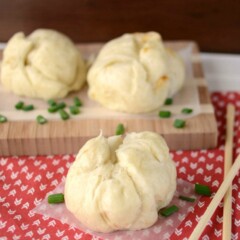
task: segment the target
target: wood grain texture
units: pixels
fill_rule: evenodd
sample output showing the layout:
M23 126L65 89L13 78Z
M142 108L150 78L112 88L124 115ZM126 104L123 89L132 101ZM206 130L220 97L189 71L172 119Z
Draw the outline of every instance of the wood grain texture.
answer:
M216 146L216 128L214 114L202 114L188 119L186 127L183 129L177 129L173 127L173 119L167 120L129 119L102 119L68 120L67 122L59 121L54 121L50 122L46 125L39 125L34 122L15 122L6 124L3 124L6 126L10 124L10 129L7 138L7 144L1 146L1 155L34 155L39 154L43 155L48 154L62 154L77 153L82 145L89 139L99 134L101 129L105 136L110 136L115 134L115 129L119 122L123 123L126 127L127 132L155 131L162 134L167 143L172 150L183 149L195 149L212 148ZM23 129L29 126L29 129Z
M109 0L84 0L80 1L76 0L69 1L55 0L23 0L19 1L15 0L0 0L0 41L6 41L16 32L23 31L27 34L38 28L52 28L64 32L76 42L90 42L107 41L124 33L128 32L145 31L154 30L160 32L165 40L170 40L193 39L198 42L202 51L240 53L240 46L239 42L240 36L240 2L233 0L212 1L204 0L190 1L186 0L182 1L172 0L167 1L147 0L135 0L129 1L117 0L113 1Z
M199 114L191 117L187 119L185 128L181 129L176 129L173 125L174 118L166 119L161 119L157 117L148 117L140 115L132 115L127 117L123 114L117 117L98 116L99 112L93 116L89 117L84 116L84 111L81 117L64 121L60 120L50 120L46 125L40 125L32 120L13 120L0 125L0 155L10 155L63 154L77 153L82 145L89 139L98 135L101 129L105 136L110 136L115 134L116 127L119 123L123 123L126 128L127 132L153 131L162 134L171 150L202 149L215 147L217 143L217 126L213 110L203 111ZM201 67L198 48L196 44L192 42L169 42L165 44L175 50L177 50L193 44L192 55L193 72L194 78L198 85L199 99L200 105L205 109L212 108L206 83L202 71L198 71ZM90 52L90 48L99 49L99 44L85 44L80 47L86 52Z

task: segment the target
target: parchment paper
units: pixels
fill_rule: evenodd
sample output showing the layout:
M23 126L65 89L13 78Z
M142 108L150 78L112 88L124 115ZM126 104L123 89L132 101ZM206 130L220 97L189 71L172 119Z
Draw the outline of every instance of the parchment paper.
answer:
M199 199L199 195L194 194L194 185L187 182L181 179L177 179L177 189L175 193L174 197L172 201L169 205L175 204L179 207L179 211L168 217L167 218L160 216L157 222L151 227L143 230L135 231L119 231L111 233L105 234L101 233L97 233L92 231L80 223L67 209L64 203L62 204L48 204L47 199L47 195L55 193L63 193L65 181L64 181L52 191L47 194L45 199L36 207L32 211L39 214L50 217L54 218L61 221L62 223L66 223L85 232L92 234L93 236L100 237L107 240L134 240L138 239L145 240L158 240L161 235L161 239L168 239L174 231L180 224L185 218L190 211L192 211L195 205ZM177 196L182 195L195 198L196 200L194 203L181 200Z
M196 80L193 75L192 64L192 46L190 43L188 46L178 51L184 61L184 63L186 70L186 80L183 87L174 97L174 101L173 105L160 107L163 110L168 110L172 112L172 118L188 118L203 112L213 112L213 108L210 106L206 107L200 106ZM37 115L42 115L49 119L60 119L59 114L52 114L47 112L48 105L46 101L38 99L34 99L17 96L10 92L6 91L0 83L0 112L10 120L35 120ZM105 108L88 98L87 93L87 83L84 88L78 92L70 94L66 99L58 100L66 102L68 106L73 105L73 96L79 96L82 101L83 101L84 105L81 109L81 114L72 116L72 119L78 119L111 118L111 119L115 118L119 119L120 117L125 118L154 118L159 119L158 115L159 109L150 113L138 114L130 114L113 111ZM101 46L99 44L93 45L90 44L80 47L85 58L91 62ZM37 108L33 111L28 112L18 111L14 108L15 104L21 100L28 104L33 104ZM181 108L188 107L195 110L192 114L186 116L181 114Z

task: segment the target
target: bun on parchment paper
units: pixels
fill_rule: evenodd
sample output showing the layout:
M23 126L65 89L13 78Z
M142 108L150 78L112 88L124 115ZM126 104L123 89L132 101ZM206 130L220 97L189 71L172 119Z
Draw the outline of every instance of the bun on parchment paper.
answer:
M3 59L1 69L1 80L3 85L9 90L20 96L25 96L35 98L48 99L52 98L55 99L64 97L71 91L75 91L80 89L85 81L86 77L86 67L82 57L79 51L71 40L63 34L53 30L45 29L37 29L28 36L26 36L21 32L14 34L7 44L3 54Z
M163 138L157 134L152 132L128 133L125 138L121 136L114 136L106 138L101 135L88 141L80 150L69 170L66 178L64 194L66 206L75 216L81 223L92 230L100 232L110 232L118 230L137 230L147 228L153 225L158 220L158 211L169 204L173 197L176 187L176 169L173 161L170 156L168 147Z
M168 96L173 96L183 85L185 77L185 70L183 62L178 54L164 46L161 36L155 32L125 34L110 41L104 45L88 73L87 79L89 86L88 94L90 98L98 102L109 109L132 113L140 113L147 112L158 109L162 105Z

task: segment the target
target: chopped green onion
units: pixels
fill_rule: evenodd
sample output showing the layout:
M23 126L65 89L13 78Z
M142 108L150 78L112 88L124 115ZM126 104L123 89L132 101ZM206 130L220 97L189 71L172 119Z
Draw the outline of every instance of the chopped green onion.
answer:
M56 105L52 105L54 106L50 106L48 109L48 112L53 113L58 111L58 106Z
M180 194L179 199L190 202L193 202L197 199L188 197L181 195Z
M56 106L57 105L56 101L52 100L54 99L49 99L48 102L49 105L52 106Z
M71 114L76 115L80 113L80 111L78 107L76 106L71 106L69 107Z
M69 119L70 116L69 115L65 110L61 109L59 111L60 117L61 115L62 120L66 120Z
M64 109L66 107L66 103L64 102L59 103L57 105L59 110L60 109Z
M66 103L62 102L60 103L56 103L56 105L52 105L48 108L48 112L52 113L56 112L60 109L64 109L66 107Z
M173 101L173 99L171 98L167 98L165 101L164 105L172 105Z
M52 194L48 196L48 203L50 204L63 203L64 201L64 194L60 193L56 194Z
M117 126L115 134L117 135L121 135L124 134L125 130L124 125L122 124L118 124L118 126Z
M77 97L74 97L73 102L74 100L74 105L80 107L83 105L81 100Z
M167 217L178 211L179 209L176 205L172 205L172 206L165 208L164 208L159 211L162 216Z
M32 104L30 105L24 105L22 108L23 111L29 111L34 110L34 106Z
M194 111L192 109L188 108L183 108L181 112L184 114L190 114Z
M0 123L2 123L7 122L7 118L5 116L1 115L0 116Z
M39 115L36 117L36 121L40 124L44 124L47 123L47 119L41 115Z
M23 108L24 104L24 102L23 101L19 101L15 106L16 109L19 110Z
M177 128L184 128L185 126L185 121L180 119L176 119L174 122L174 127Z
M159 113L159 117L163 118L167 118L171 117L171 112L169 111L160 111Z
M201 195L210 196L211 196L211 190L208 186L199 184L195 184L195 192Z

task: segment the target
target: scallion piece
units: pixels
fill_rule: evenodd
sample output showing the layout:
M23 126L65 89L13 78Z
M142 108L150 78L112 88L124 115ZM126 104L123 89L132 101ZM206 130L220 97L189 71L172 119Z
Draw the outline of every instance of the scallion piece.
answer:
M161 209L159 212L162 216L167 217L178 211L179 209L176 205L172 205L172 206L165 208Z
M64 194L60 193L56 194L52 194L48 196L48 203L51 204L63 203L64 201Z
M181 112L184 114L190 114L194 111L192 109L188 108L183 108Z
M54 99L49 99L48 102L49 105L52 106L56 106L57 105L56 101L52 100Z
M78 107L81 107L83 105L81 100L77 97L74 97L73 102L74 100L74 105Z
M16 109L19 110L23 108L24 104L24 102L23 101L19 101L15 106Z
M59 110L60 109L64 109L66 107L66 103L65 102L61 102L57 104Z
M5 116L1 115L0 116L0 123L2 123L7 122L7 118Z
M47 119L41 115L39 115L36 117L36 121L40 124L44 124L47 123Z
M177 128L184 128L185 126L185 121L181 119L176 119L174 122L174 127Z
M55 105L51 105L48 109L48 112L53 113L57 112L59 109L64 109L66 107L66 103L62 102L60 103L56 103Z
M80 111L78 107L76 106L70 106L69 109L71 114L76 115L80 113Z
M65 110L61 109L59 111L60 117L61 115L62 120L66 120L69 119L70 116L69 115Z
M34 106L32 104L30 105L24 105L22 108L23 111L30 111L34 110Z
M163 118L167 118L171 117L171 112L169 111L160 111L159 113L159 117Z
M115 134L117 135L121 135L124 134L125 130L124 125L122 124L118 124L118 126L117 126Z
M211 196L211 190L208 186L199 184L195 184L195 192L198 194L207 196Z
M57 105L53 105L49 107L48 110L49 113L53 113L58 111L59 109Z
M180 194L179 199L190 202L194 202L196 199L195 198L191 198L186 196L181 195Z
M173 99L171 98L167 98L165 101L164 105L172 105L173 101Z

